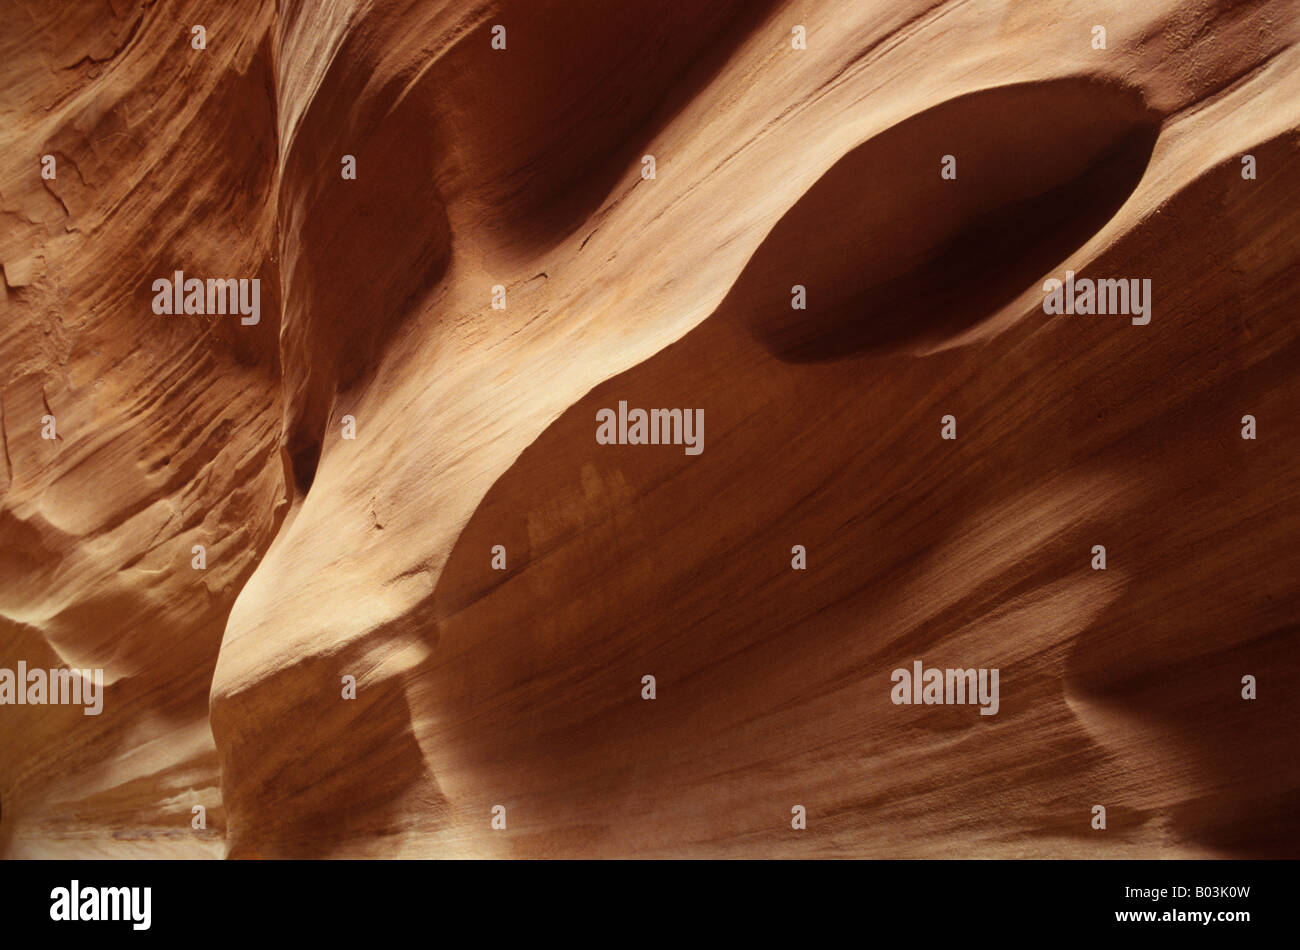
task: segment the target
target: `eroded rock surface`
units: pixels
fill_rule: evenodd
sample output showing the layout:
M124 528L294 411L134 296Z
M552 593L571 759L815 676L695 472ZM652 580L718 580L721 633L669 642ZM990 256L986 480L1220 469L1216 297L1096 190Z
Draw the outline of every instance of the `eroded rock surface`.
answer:
M926 2L247 2L196 7L170 3L5 3L0 37L0 265L4 494L0 507L0 663L105 669L104 713L59 706L0 706L0 851L8 856L1294 856L1300 837L1296 628L1300 622L1300 323L1300 3L1107 4ZM913 662L1001 669L1001 709L892 704L890 672ZM151 281L175 272L261 279L261 320L153 313ZM1151 320L1043 313L1043 281L1065 275L1151 279ZM704 409L704 447L597 445L595 414L619 404ZM792 805L807 808L807 831L790 829ZM807 570L791 570L791 546L807 548ZM1259 678L1258 699L1240 698L1245 674ZM1104 833L1089 827L1096 803L1109 811Z

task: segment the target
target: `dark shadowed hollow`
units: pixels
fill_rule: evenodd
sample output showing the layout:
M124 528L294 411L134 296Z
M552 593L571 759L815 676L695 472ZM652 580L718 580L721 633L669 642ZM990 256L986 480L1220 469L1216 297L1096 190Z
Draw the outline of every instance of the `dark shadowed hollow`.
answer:
M1161 124L1136 89L1079 78L1034 84L999 87L961 96L918 114L877 135L840 159L779 222L739 279L731 294L748 312L753 333L779 358L798 362L831 359L863 351L925 346L960 332L998 311L1089 239L1129 197L1144 172ZM795 310L789 305L794 284L807 288L807 309ZM955 159L956 179L940 177L940 156ZM798 253L815 245L817 256Z

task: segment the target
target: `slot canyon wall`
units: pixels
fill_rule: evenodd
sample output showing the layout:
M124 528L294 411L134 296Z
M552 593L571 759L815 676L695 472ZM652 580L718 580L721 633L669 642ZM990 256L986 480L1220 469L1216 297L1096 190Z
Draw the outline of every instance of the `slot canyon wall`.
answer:
M103 669L102 712L62 704L0 704L0 855L7 857L1295 857L1300 855L1300 420L1300 0L1034 0L242 0L238 2L0 1L0 432L0 669ZM174 275L259 280L260 316L157 312L154 282ZM999 669L1000 705L896 703L893 670L925 667ZM597 414L620 406L702 410L698 447L600 443ZM1045 313L1045 281L1149 279L1149 317Z

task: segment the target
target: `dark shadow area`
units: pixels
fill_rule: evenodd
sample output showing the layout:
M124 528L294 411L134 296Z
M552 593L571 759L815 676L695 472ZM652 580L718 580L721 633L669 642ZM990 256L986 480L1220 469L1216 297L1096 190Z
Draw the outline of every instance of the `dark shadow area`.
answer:
M291 475L293 484L299 494L305 497L313 482L319 462L322 444L320 438L310 439L303 431L296 431L290 434L288 450L291 467Z
M361 683L353 700L343 700L338 690L342 668L315 658L280 672L247 691L215 698L210 712L213 732L221 757L224 802L228 814L228 857L320 859L349 842L405 834L418 822L424 830L443 821L448 805L436 778L429 770L414 736L410 710L401 682ZM268 702L280 707L273 717L265 713ZM293 723L296 735L286 735L286 723ZM326 691L317 690L317 684L330 684Z
M938 342L976 324L1002 308L1096 233L1128 199L1146 169L1160 124L1135 90L1078 79L985 90L957 98L902 122L847 154L787 213L757 251L732 292L753 335L778 358L792 362L822 361L865 351L886 351ZM807 309L791 308L793 285L806 287ZM941 177L944 155L955 159L956 179Z
M460 113L471 107L472 115L457 118L456 146L475 177L494 191L495 226L531 252L560 241L588 221L616 189L639 182L639 161L657 134L696 99L776 7L775 0L713 0L706 4L661 0L619 3L602 0L513 0L488 22L507 26L507 50L491 50L489 24L465 37L438 68L445 89L446 112ZM772 35L774 47L789 46L789 25Z
M312 483L335 394L358 382L374 367L385 344L422 297L441 281L452 254L450 226L432 175L437 145L434 129L433 76L426 76L392 109L403 88L395 79L377 94L365 91L370 75L364 43L352 34L329 71L295 140L281 184L281 232L286 292L281 354L285 380L287 442L295 487L304 494ZM357 100L367 105L351 122L339 122L338 109ZM356 178L342 178L344 154L355 158Z
M1181 661L1169 662L1154 647L1143 656L1152 673L1135 675L1132 661L1121 665L1105 651L1086 651L1087 635L1071 653L1070 687L1089 702L1084 718L1099 740L1147 782L1179 776L1183 800L1169 810L1170 824L1180 837L1196 841L1236 858L1290 858L1300 834L1300 763L1294 757L1278 756L1279 738L1300 731L1300 706L1284 683L1294 683L1300 674L1300 659L1293 647L1299 628L1292 627L1263 633L1246 642ZM1255 674L1261 683L1256 700L1241 698L1243 673ZM1188 642L1211 643L1222 634L1217 629L1184 630Z

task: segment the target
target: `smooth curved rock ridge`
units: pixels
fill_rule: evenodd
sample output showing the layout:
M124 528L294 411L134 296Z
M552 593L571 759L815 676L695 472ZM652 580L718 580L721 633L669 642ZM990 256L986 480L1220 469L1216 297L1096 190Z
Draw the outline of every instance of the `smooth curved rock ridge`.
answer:
M1298 771L1287 742L1300 722L1293 694L1299 602L1296 262L1300 244L1300 7L1292 0L1256 4L858 3L326 2L167 5L17 7L7 15L0 162L4 471L0 524L0 663L105 668L104 714L63 707L0 707L0 852L8 856L1295 856ZM262 278L262 322L152 314L149 282L177 270ZM913 660L1002 670L1001 710L891 704L890 671ZM1044 315L1042 282L1065 274L1151 278L1153 320ZM597 445L595 412L619 404L705 408L705 449ZM1239 698L1242 674L1260 676L1259 699ZM1088 549L1106 544L1108 569L1089 570ZM1105 834L1088 825L1095 801L1109 809ZM1239 438L1244 413L1261 420L1258 440ZM790 829L792 804L807 807L808 830ZM958 179L939 177L941 155L956 155ZM940 417L952 413L960 437L940 440ZM793 284L807 286L808 309L790 309ZM807 547L808 570L790 570L794 544ZM58 158L57 180L40 179L44 153ZM44 414L57 417L59 439L40 438ZM206 545L208 567L190 568L192 545ZM200 15L208 48L189 46Z

